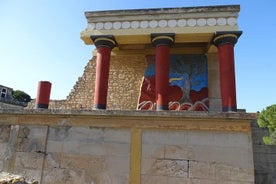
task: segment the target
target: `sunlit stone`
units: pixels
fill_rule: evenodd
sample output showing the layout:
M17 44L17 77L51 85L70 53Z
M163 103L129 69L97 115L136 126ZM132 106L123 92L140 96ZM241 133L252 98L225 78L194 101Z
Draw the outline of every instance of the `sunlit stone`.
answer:
M184 27L186 24L186 20L185 19L181 19L177 21L177 25L180 27Z

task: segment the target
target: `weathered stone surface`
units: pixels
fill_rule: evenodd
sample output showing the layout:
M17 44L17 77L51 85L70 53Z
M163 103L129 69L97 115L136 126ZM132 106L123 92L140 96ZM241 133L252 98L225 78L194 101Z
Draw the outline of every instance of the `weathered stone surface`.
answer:
M32 179L28 180L24 177L20 175L17 175L4 172L0 172L0 184L38 184L38 181L36 181Z
M223 180L225 182L246 182L250 183L250 182L254 183L254 178L251 176L254 174L252 168L246 169L241 168L224 164L220 163L211 162L207 162L189 161L189 177L191 178L202 179L215 180L219 181Z
M10 135L10 126L8 125L0 125L0 143L8 142Z
M15 167L27 168L28 169L41 169L43 164L42 163L44 158L44 154L40 153L26 152L17 152L16 154L15 163Z
M165 158L168 159L180 159L189 160L193 160L195 159L195 155L194 150L192 146L170 145L166 145L165 148Z
M153 161L150 167L149 166L145 166L149 168L149 170L147 171L142 172L149 175L168 176L183 177L187 177L188 175L188 161L184 160L175 160L161 159L157 159ZM148 161L150 160L145 160ZM144 163L146 162L141 162ZM143 169L143 164L142 167Z

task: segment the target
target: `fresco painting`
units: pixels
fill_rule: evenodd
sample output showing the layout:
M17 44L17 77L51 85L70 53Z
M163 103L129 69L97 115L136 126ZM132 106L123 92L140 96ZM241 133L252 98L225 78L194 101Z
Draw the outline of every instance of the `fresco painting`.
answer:
M205 55L170 55L169 87L169 110L175 110L198 111L208 111L209 107L208 94L208 83L207 64L207 60ZM140 93L138 108L140 110L156 110L155 89L155 56L147 56L147 67L145 71Z

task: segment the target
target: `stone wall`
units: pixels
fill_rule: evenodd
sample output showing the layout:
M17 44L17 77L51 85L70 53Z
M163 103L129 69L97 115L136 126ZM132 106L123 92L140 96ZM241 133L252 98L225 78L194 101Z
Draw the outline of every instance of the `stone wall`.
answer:
M107 109L117 110L122 109L136 110L140 92L140 86L141 86L145 68L146 66L145 56L143 55L134 56L130 55L125 55L123 56L112 56L111 60L109 78L109 84L107 100ZM65 100L51 100L49 104L49 109L92 109L93 105L94 97L95 77L96 61L96 57L93 57L87 64L81 77L79 77L76 83L71 91ZM27 109L33 109L35 105L35 99L29 103Z
M252 128L253 146L254 157L255 177L256 183L261 184L263 183L276 184L276 177L275 173L276 169L276 146L270 145L265 145L263 142L263 137L267 135L268 135L268 130L265 128L259 128L255 120L252 124Z
M111 111L33 110L14 111L2 110L0 114L0 171L11 172L31 177L43 184L54 183L70 183L121 184L182 183L254 183L254 171L251 132L250 123L255 116L250 114L242 113L207 113L197 112L192 113L140 111Z

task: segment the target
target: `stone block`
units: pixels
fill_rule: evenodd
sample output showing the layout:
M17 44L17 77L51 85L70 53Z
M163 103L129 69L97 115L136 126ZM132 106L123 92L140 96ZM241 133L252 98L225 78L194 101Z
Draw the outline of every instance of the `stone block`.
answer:
M168 159L162 159L148 160L149 159L142 161L142 164L146 163L144 162L146 161L150 161L151 165L143 165L142 166L143 173L146 173L150 175L167 176L184 177L188 177L188 161L184 160ZM147 168L149 169L147 172Z
M105 155L110 156L118 156L129 157L130 155L130 144L124 143L104 143L105 153Z
M4 169L4 162L1 158L0 160L0 171L3 171Z
M145 158L164 158L165 156L165 146L161 145L153 145L143 144L142 147L142 157Z
M75 169L84 170L90 170L92 164L91 163L91 157L89 156L82 155L78 155L62 154L61 157L61 162L60 167L63 168ZM101 167L99 167L99 170L101 170Z
M48 140L46 146L46 152L49 153L59 153L63 152L63 148L64 142L62 141L54 141Z
M9 143L0 143L0 159L5 159L5 153L7 150L7 144Z
M8 142L10 135L10 125L0 125L0 143L3 143Z
M230 165L235 165L244 168L249 168L253 166L253 164L252 149L246 148L227 147L211 146L194 146L193 148L194 154L194 158L193 160L209 162L215 162L222 163Z
M56 168L60 168L61 166L61 153L47 153L44 164L44 169Z
M28 169L41 169L42 167L43 160L44 158L44 154L40 153L28 152L18 152L16 153L15 162L15 167L25 168Z
M68 136L68 132L71 127L69 126L59 126L57 127L49 127L48 140L57 141L64 141Z
M89 184L89 182L85 182L84 173L83 171L75 169L68 169L55 168L51 169L45 169L43 174L42 183L45 184L62 183L71 184L80 183L85 184Z
M130 130L128 129L114 129L108 128L110 129L105 129L104 132L104 142L107 143L130 143Z
M172 177L168 177L168 184L194 184L191 180L190 178L184 178Z
M39 151L44 152L45 150L45 138L27 138L19 137L17 140L17 142L16 151L21 152L35 152Z
M143 133L142 138L142 142L143 144L158 145L187 145L187 140L188 142L187 135L188 131L166 131L148 130L144 130Z
M106 155L106 148L104 144L102 143L88 143L78 142L74 142L74 148L76 148L78 149L78 153L82 154L95 155ZM76 153L77 150L72 150L72 146L71 149L71 151L66 151L70 146L70 142L65 142L64 147L64 152L71 153Z
M71 127L68 131L68 135L65 140L66 141L74 141L91 142L103 142L104 133L104 129L100 128L81 127Z
M166 145L165 148L165 158L168 159L180 159L189 160L193 160L195 159L195 155L193 147L189 146L173 145Z
M252 168L248 168L246 169L234 166L232 166L225 164L213 162L207 162L189 161L189 177L193 179L205 179L215 181L222 181L225 183L232 183L230 182L237 183L241 183L245 182L250 183L254 183L254 169Z
M227 147L246 148L251 148L252 143L250 135L244 133L236 132L217 132L197 131L190 131L187 133L188 145L199 146L208 146L223 147Z
M47 135L47 126L41 126L43 125L38 126L34 125L29 125L31 126L20 126L18 137L23 138L35 139L38 138L44 138L44 140Z
M252 167L253 168L244 169L239 167L226 165L224 164L216 164L216 178L218 181L225 180L223 181L228 181L241 182L239 183L246 182L254 182L254 168Z
M141 177L141 184L170 184L168 183L169 179L168 181L169 178L165 176L156 176L144 174Z
M215 172L216 168L216 164L211 162L207 162L189 161L189 177L192 178L206 179L215 180L216 177Z
M78 154L80 153L80 141L67 141L63 143L63 153Z
M129 173L130 169L130 158L128 157L106 157L106 169L107 171L112 173L115 174L124 174Z
M15 167L13 173L16 174L23 176L27 181L33 181L31 180L39 181L41 180L41 176L42 170L40 169L29 169L17 167Z

